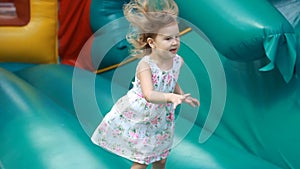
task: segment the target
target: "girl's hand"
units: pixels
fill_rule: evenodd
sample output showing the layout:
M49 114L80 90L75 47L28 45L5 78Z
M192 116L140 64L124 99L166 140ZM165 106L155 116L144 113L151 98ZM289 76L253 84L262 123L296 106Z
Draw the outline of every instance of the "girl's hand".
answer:
M199 100L198 100L195 98L189 96L187 97L182 101L192 106L193 107L200 106L200 104Z
M181 105L183 101L184 102L194 107L199 106L200 104L200 102L196 99L190 96L190 94L178 95L180 94L172 94L169 100L173 103L173 109L175 109L180 103Z
M190 96L190 94L186 94L182 95L171 93L173 94L168 95L170 96L168 100L169 100L169 102L173 103L173 109L176 109L177 106L183 102L186 98Z

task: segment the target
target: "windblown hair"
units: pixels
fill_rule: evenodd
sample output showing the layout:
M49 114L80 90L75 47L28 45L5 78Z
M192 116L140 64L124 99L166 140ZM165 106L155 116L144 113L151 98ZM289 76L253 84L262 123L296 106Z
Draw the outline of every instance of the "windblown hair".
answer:
M141 57L147 55L151 53L151 49L147 42L147 38L155 38L159 29L175 22L177 22L178 8L177 4L172 0L132 0L127 4L125 4L123 9L126 19L130 22L130 26L129 31L126 36L127 41L134 47L131 51L131 55L135 57Z

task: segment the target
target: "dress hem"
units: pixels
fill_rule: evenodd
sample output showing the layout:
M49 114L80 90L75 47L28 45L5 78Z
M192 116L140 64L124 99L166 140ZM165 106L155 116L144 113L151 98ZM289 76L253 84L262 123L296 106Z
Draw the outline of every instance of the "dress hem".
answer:
M104 147L99 144L94 140L91 137L91 141L96 145L100 147L109 152L119 156L127 159L133 162L135 162L141 164L148 165L155 162L162 160L167 158L168 155L165 157L159 156L155 156L161 158L158 160L156 160L156 158L153 160L148 162L142 161L135 159L133 159L129 157L114 151L114 150L109 149L108 147ZM168 153L172 150L170 149L168 149L163 152L167 152L168 150ZM147 157L144 159L149 158L151 157ZM164 154L166 153L161 153Z

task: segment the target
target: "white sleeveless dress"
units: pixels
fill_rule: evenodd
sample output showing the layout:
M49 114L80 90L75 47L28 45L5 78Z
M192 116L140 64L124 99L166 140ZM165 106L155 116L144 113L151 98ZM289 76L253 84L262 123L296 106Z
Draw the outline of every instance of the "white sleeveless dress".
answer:
M110 112L106 115L91 137L92 142L111 152L135 162L143 164L148 164L167 158L173 142L174 128L174 111L171 103L160 104L156 104L148 102L144 99L141 88L139 79L135 75L135 80L133 83L133 88L128 91L126 95L119 99L112 108ZM149 64L152 74L152 79L154 90L162 92L173 93L175 88L182 63L182 58L177 54L173 59L173 64L172 68L166 71L161 70L147 55L140 60Z

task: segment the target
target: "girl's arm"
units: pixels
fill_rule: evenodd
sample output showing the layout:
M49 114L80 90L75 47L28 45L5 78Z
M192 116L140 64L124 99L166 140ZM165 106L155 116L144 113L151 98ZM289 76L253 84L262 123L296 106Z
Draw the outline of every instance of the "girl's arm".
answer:
M177 82L174 90L174 93L181 95L188 96L186 97L182 100L182 101L192 106L192 107L199 106L200 106L200 103L198 99L197 101L197 99L190 96L190 94L184 94L184 92L178 83ZM184 60L180 57L181 61L181 67L184 63Z

